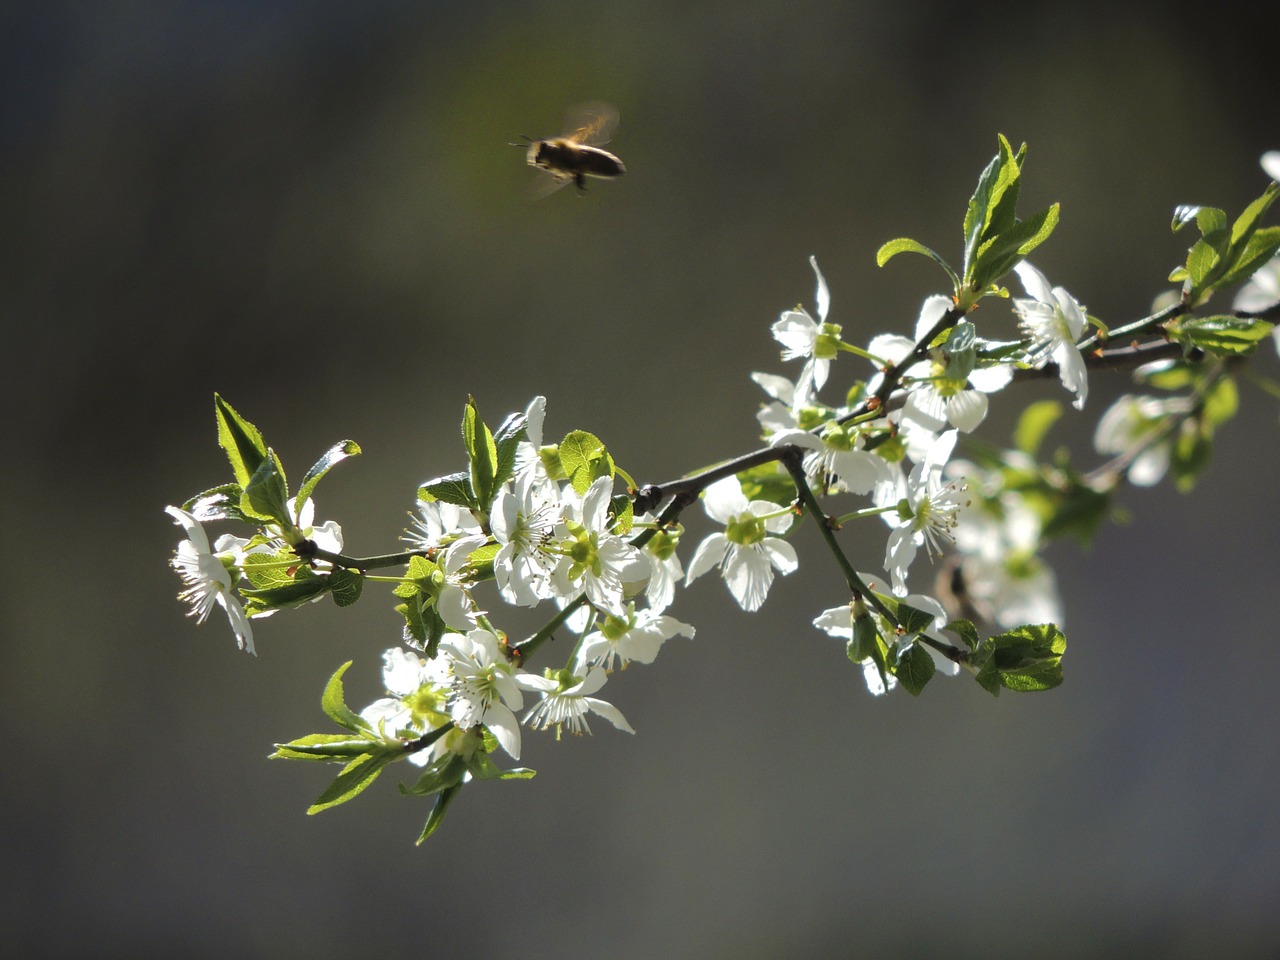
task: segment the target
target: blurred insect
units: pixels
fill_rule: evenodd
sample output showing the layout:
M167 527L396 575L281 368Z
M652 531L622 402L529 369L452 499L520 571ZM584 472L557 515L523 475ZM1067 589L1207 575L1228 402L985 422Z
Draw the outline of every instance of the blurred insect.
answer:
M572 131L559 137L535 140L526 136L528 164L546 172L552 179L541 192L548 193L574 182L579 189L585 191L587 177L613 179L625 173L625 166L617 156L600 148L607 142L618 121L618 111L607 103L593 102L581 106L571 113L567 127Z

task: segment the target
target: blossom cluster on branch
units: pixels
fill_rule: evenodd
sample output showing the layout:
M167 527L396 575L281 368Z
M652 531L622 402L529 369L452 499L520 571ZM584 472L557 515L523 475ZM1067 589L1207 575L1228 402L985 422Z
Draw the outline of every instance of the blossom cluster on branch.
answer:
M633 725L602 693L628 664L653 664L666 640L694 637L694 627L669 614L680 588L716 570L743 611L759 610L776 578L799 570L798 532L811 527L841 574L846 588L813 616L814 628L841 640L874 695L901 687L917 695L934 676L968 673L989 692L1047 690L1062 682L1062 605L1042 548L1061 536L1087 541L1110 513L1112 493L1125 481L1148 486L1169 473L1187 489L1208 460L1215 431L1235 414L1242 363L1271 331L1280 295L1280 229L1259 222L1280 189L1275 181L1234 221L1212 207L1179 207L1172 227L1195 226L1200 235L1170 279L1179 285L1146 317L1110 328L1026 260L1058 224L1057 204L1023 219L1015 213L1025 155L1002 138L965 211L960 267L913 239L894 240L880 248L879 264L905 252L927 255L944 270L950 290L925 297L911 337L881 333L864 344L845 341L829 289L815 259L815 314L797 305L771 326L784 363L800 363L793 379L772 372L751 375L768 397L757 413L764 446L666 483L637 485L594 434L575 429L553 444L544 442L545 398L539 397L491 430L469 398L460 424L466 467L421 484L415 518L399 552L365 558L346 556L340 527L314 521L314 490L333 465L361 451L351 440L332 446L291 491L282 461L256 428L220 396L215 398L219 438L233 479L166 510L187 535L172 559L192 615L201 621L221 606L242 649L255 653L252 620L330 596L340 607L356 603L369 583L386 583L401 620L401 643L382 653L384 696L356 712L345 703L341 666L324 691L321 707L341 732L315 733L276 746L275 758L341 763L341 772L310 808L313 813L355 798L392 762L407 760L422 770L404 793L435 797L421 840L437 829L454 797L470 781L531 777L527 768L498 766L499 756L519 761L523 729L588 734L593 716L629 733ZM1086 472L1063 450L1042 458L1041 444L1065 405L1041 400L1023 410L1009 450L975 438L994 397L1031 378L1058 377L1076 412L1088 404L1090 368L1129 366L1149 393L1122 396L1098 421L1094 446L1110 459ZM860 522L883 530L883 550L853 563L840 532ZM503 628L504 607L553 610L539 630L517 640ZM1228 314L1201 310L1215 292L1248 281ZM252 534L211 539L204 523L236 521ZM981 302L1009 299L1009 319L974 316ZM684 512L701 499L709 529L688 546L696 522ZM571 637L566 657L548 660L553 636ZM824 401L837 371L844 373L838 399ZM1002 285L1012 273L1024 297Z

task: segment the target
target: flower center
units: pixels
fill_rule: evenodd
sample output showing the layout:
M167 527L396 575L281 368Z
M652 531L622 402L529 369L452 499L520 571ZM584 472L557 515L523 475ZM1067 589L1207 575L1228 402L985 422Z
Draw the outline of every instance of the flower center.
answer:
M764 539L767 532L764 521L760 518L750 513L744 513L730 520L726 527L725 535L733 543L744 546L756 543Z

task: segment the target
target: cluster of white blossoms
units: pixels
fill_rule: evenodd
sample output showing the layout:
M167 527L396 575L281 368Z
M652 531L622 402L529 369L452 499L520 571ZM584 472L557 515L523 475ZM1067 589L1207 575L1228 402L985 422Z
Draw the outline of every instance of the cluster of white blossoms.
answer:
M1023 509L994 513L971 486L982 474L972 463L956 470L950 461L960 435L976 430L988 414L988 396L1009 384L1017 367L1034 368L1054 363L1078 410L1088 395L1087 371L1077 343L1087 333L1085 309L1061 287L1053 287L1038 270L1023 261L1015 270L1029 297L1012 301L1023 339L1019 348L1001 361L980 360L973 326L961 319L942 346L926 349L953 302L942 295L925 299L912 337L876 335L863 350L841 341L842 326L829 322L831 294L814 258L818 320L801 307L784 312L772 328L785 360L805 361L796 381L758 371L751 376L771 398L757 416L767 441L805 449L804 470L816 490L826 495L853 494L870 502L837 518L838 525L877 514L890 527L882 561L887 577L862 577L870 586L936 616L936 629L948 622L942 603L930 595L909 592L908 576L921 549L934 559L953 547L961 556L985 618L1000 625L1052 621L1060 611L1052 573L1037 556L1039 522ZM747 502L733 477L706 490L705 509L727 529L702 543L690 566L691 579L719 562L731 590L745 610L759 608L776 571L786 574L796 570L795 552L774 536L791 525L790 512L771 502ZM875 367L841 405L828 406L817 398L841 350L870 359ZM813 623L833 636L852 639L855 603L824 610ZM882 415L859 415L889 369L895 370L897 401ZM863 662L868 688L878 695L894 687L896 682L869 659ZM957 664L929 646L943 673L954 675ZM892 624L882 623L886 635L893 636ZM930 628L923 635L942 641Z

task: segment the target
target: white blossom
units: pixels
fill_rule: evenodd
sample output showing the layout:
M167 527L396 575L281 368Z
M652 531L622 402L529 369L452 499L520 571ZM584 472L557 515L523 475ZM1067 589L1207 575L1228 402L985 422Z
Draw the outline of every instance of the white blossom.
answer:
M525 721L532 729L566 728L574 735L591 734L586 714L594 713L604 718L617 728L629 733L635 732L618 709L607 702L591 696L603 686L607 678L606 672L599 667L589 669L584 677L572 676L562 680L543 677L532 677L529 681L531 687L542 693L542 699L526 714Z
M815 258L811 256L810 262L817 279L816 303L818 314L817 321L802 307L783 312L771 329L776 340L783 345L782 358L786 360L804 358L806 362L796 383L795 392L798 397L806 398L816 394L826 382L831 362L838 351L840 326L826 323L831 299L829 291Z
M662 644L671 637L679 635L691 638L695 635L695 627L650 609L637 611L631 602L624 616L608 615L600 622L597 629L583 637L576 658L578 669L596 666L612 671L619 664L624 667L632 661L648 664L653 662Z
M718 564L728 588L743 609L749 612L757 610L764 603L776 570L786 576L797 569L798 562L794 548L784 540L768 534L784 532L790 525L790 517L776 504L765 501L748 502L736 477L730 476L710 485L704 493L704 509L711 518L725 525L725 533L713 533L702 541L690 562L686 583L690 583Z
M246 541L225 534L212 549L203 527L191 514L170 505L165 510L187 534L187 539L179 543L171 564L186 585L178 597L191 605L190 615L202 624L216 604L223 608L235 634L239 648L256 655L251 626L241 603L232 593L234 581L227 564L235 565L235 561L242 558Z
M914 466L897 501L897 514L887 513L882 515L894 528L888 538L884 563L892 578L894 594L901 596L906 594L906 574L920 546L924 546L931 555L939 555L942 551L941 541L951 539L957 511L963 503L964 481L942 482L942 469L949 458L956 441L956 430L950 430L938 437L923 459ZM887 501L876 499L881 506L895 505L890 497Z
M1051 362L1057 363L1062 385L1077 396L1072 406L1082 410L1088 393L1087 367L1076 343L1083 335L1088 323L1084 309L1063 287L1053 287L1042 273L1025 260L1013 267L1031 299L1014 299L1012 305L1020 320L1020 325L1030 342L1026 350L1027 360L1033 367L1042 367Z

